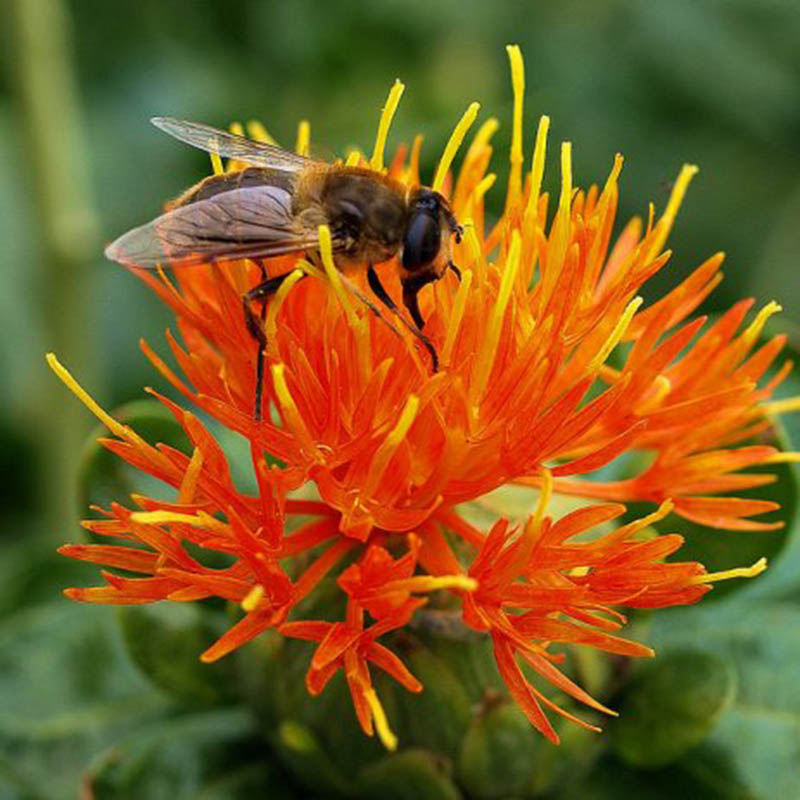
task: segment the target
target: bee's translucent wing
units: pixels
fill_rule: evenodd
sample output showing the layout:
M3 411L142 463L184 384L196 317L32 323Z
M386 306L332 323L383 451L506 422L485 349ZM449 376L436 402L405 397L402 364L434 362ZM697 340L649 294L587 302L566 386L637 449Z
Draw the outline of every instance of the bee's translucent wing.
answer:
M150 120L155 126L182 142L205 151L217 153L222 157L233 159L257 166L288 172L296 172L315 162L311 159L266 143L259 142L199 123L165 117L155 117Z
M146 225L133 229L109 245L105 252L107 258L129 266L148 268L189 266L213 261L243 258L263 258L316 248L319 242L315 232L299 230L293 223L290 193L276 186L260 186L232 190L171 210Z

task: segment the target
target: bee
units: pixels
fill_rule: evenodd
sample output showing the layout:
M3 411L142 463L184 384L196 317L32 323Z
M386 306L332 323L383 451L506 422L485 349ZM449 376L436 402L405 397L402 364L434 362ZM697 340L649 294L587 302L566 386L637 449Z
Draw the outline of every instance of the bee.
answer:
M237 259L251 259L261 267L262 281L242 296L246 327L258 344L255 419L261 418L266 337L252 306L260 300L263 319L266 302L290 273L268 277L262 260L279 255L306 252L318 257L320 224L329 226L335 265L343 276L366 267L367 282L378 299L399 318L429 351L434 373L439 367L435 348L422 331L424 324L417 297L422 287L441 278L449 268L461 276L451 257L451 238L460 243L462 231L446 199L438 192L422 186L408 187L371 169L327 163L198 123L157 116L151 120L156 127L188 145L246 164L243 169L207 177L181 194L160 217L123 235L107 247L105 257L130 267L148 269L166 266L173 268ZM374 266L397 256L403 303L415 324L408 323L380 281ZM378 314L377 309L348 280L348 286Z

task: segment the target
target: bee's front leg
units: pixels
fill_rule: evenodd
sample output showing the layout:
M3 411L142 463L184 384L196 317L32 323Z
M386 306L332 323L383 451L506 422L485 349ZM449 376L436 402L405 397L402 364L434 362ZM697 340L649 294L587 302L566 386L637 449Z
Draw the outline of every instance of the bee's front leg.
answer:
M263 382L267 341L263 325L267 301L278 289L291 272L265 279L242 296L244 318L248 331L257 342L255 406L254 411L254 419L260 422L262 418L263 390ZM262 301L262 309L260 320L253 311L251 304L258 299ZM262 265L262 274L266 273Z

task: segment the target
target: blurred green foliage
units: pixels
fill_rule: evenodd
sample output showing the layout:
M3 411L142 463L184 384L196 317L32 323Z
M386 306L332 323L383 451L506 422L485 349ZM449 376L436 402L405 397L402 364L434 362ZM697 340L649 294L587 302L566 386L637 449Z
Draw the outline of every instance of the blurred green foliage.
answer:
M223 126L230 120L260 118L279 141L291 146L299 118L311 119L313 142L336 154L351 144L370 150L380 107L395 76L408 85L389 141L396 144L424 132L423 174L430 174L452 126L472 99L501 121L494 168L501 178L489 198L490 208L500 208L510 132L511 95L504 44L519 42L526 59L525 145L528 156L539 114L552 117L552 141L573 140L577 183L603 181L616 151L626 155L619 219L646 212L650 199L662 208L681 162L701 165L672 237L673 261L646 289L656 296L716 250L727 251L726 280L707 304L716 311L745 295L782 301L794 349L800 349L800 281L796 277L800 247L800 7L795 0L567 0L563 2L440 0L316 3L311 0L217 0L201 4L188 0L68 0L70 39L85 131L93 202L103 242L156 214L163 202L209 171L203 156L162 136L146 120L163 113ZM9 25L0 34L0 315L5 333L0 342L0 466L0 652L0 797L69 797L85 764L101 796L235 797L280 790L279 768L246 762L251 721L234 709L202 711L193 722L164 694L146 684L123 653L110 609L80 609L56 598L61 586L88 581L93 571L53 555L55 544L80 537L64 509L58 529L44 524L46 510L63 492L54 486L41 420L59 420L71 399L43 365L42 352L55 349L107 408L141 397L141 386L157 381L135 344L140 335L161 346L168 314L136 279L93 252L90 293L62 304L52 294L52 267L42 247L43 227L32 185L34 151L21 123L18 41ZM733 797L800 796L796 676L800 652L800 548L791 529L782 559L766 578L716 604L657 615L652 634L666 652L696 645L724 658L739 677L738 697L706 740L675 763L643 776L609 754L586 781L566 788L560 797L676 796ZM85 343L80 356L53 339L51 314L60 314ZM224 753L208 745L215 733L238 753L219 774ZM171 784L156 785L161 762L183 765ZM795 506L794 473L786 467L779 487ZM546 187L558 183L556 149L551 146ZM392 762L367 776L377 782L406 766ZM788 435L798 445L800 428L789 420ZM720 533L713 557L725 561ZM59 118L51 119L53 137L59 137Z

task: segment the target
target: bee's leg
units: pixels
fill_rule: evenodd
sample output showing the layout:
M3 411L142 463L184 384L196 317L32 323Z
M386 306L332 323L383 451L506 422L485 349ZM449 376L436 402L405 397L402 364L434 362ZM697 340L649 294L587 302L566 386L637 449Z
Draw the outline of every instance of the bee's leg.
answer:
M416 316L414 318L417 328L410 325L402 316L398 307L389 295L382 284L372 264L370 264L367 273L367 277L369 285L373 292L386 307L398 316L427 350L431 356L433 371L438 372L438 356L434 347L429 338L422 333L419 322L422 318L416 305L419 321ZM405 287L404 289L404 303L405 301ZM416 303L416 295L413 301Z
M371 263L367 272L367 277L369 285L373 292L378 298L388 309L394 312L398 312L398 308L382 284L377 273Z
M451 260L450 260L447 265L450 270L455 274L460 283L462 279L462 274L459 267Z
M427 284L437 280L437 276L433 273L425 273L411 278L403 282L403 301L418 329L417 335L431 355L433 371L438 372L438 356L435 349L429 339L421 332L425 325L425 321L420 312L418 301L418 293Z
M263 382L267 341L263 326L263 321L266 315L266 307L270 296L276 292L291 272L264 280L242 296L243 309L245 321L248 331L258 344L256 364L257 368L254 419L259 422L262 418ZM261 320L254 314L251 303L257 300L262 300L262 307Z

